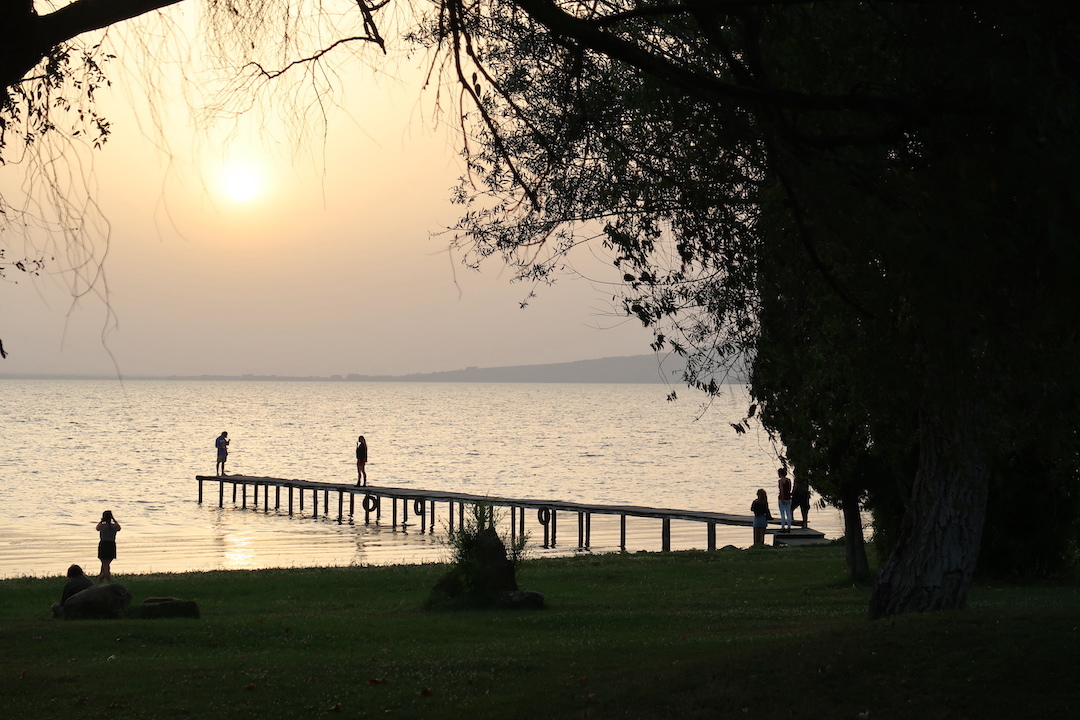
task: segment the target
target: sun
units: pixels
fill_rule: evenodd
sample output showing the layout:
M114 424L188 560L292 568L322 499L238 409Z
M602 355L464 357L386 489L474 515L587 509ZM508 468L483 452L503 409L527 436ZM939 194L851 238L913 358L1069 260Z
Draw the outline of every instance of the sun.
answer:
M257 197L262 191L264 187L264 174L261 168L251 162L233 161L228 163L222 171L221 180L221 186L224 192L228 197L237 202L247 202Z

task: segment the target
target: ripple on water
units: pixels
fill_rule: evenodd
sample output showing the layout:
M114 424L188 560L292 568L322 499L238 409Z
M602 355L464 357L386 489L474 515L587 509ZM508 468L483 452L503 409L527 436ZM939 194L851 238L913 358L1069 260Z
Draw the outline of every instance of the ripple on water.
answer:
M354 484L356 436L364 433L370 445L369 481L375 484L506 496L745 513L757 487L773 488L776 462L767 438L754 432L736 436L728 424L745 416L745 400L736 392L718 399L703 416L698 402L668 402L662 385L574 385L390 383L2 380L6 403L0 421L7 457L1 460L0 502L13 521L0 526L0 575L61 574L72 561L94 567L97 538L93 528L103 509L112 509L123 526L115 568L119 573L246 567L367 564L434 561L445 557L436 537L379 526L233 508L228 490L225 510L216 508L216 488L204 488L209 502L199 506L194 475L214 473L214 438L225 429L232 440L228 472ZM627 523L630 549L659 549L659 530L643 520ZM617 550L619 531L599 515L593 521L591 551ZM577 542L575 518L560 518L558 547L536 549L539 554L568 553ZM687 529L673 529L673 547L704 547L704 527L692 522ZM718 543L742 545L749 544L748 529L718 530ZM815 511L814 526L838 536L839 515ZM543 536L539 525L529 527L534 540Z

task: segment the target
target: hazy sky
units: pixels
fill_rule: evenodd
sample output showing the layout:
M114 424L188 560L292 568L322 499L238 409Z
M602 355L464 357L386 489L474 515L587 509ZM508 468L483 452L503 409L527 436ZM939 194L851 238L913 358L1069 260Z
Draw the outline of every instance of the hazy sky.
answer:
M396 374L485 366L541 363L646 353L651 336L637 322L619 317L612 304L610 286L569 277L540 291L525 310L518 307L531 288L509 282L510 273L494 260L478 275L447 253L447 238L432 235L452 224L460 210L447 199L460 170L459 135L431 120L436 93L422 90L419 72L392 62L381 76L346 55L338 61L346 94L328 112L324 145L322 123L282 122L272 115L277 99L238 122L216 122L207 131L179 97L191 92L191 83L163 88L161 76L150 79L160 93L146 104L145 79L132 82L130 69L100 100L114 130L103 151L78 153L97 189L94 194L110 226L105 267L111 319L102 298L91 294L74 304L64 278L46 276L30 281L13 272L0 285L0 336L11 356L0 362L0 373L115 373L113 359L123 375L256 373L281 375ZM583 256L574 265L600 281L616 277L607 262ZM6 193L25 179L26 164L0 167L0 185ZM230 171L253 176L256 187L224 180ZM242 202L228 194L255 194ZM164 118L156 128L152 113Z

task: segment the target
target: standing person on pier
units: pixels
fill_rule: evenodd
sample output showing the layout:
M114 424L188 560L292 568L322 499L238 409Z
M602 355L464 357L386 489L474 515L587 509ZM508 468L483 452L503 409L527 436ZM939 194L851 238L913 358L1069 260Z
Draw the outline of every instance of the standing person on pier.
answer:
M368 447L365 437L361 435L358 438L356 449L356 457L358 477L358 481L357 486L367 486L366 466L368 458Z
M217 455L216 474L220 477L225 475L225 464L227 460L229 441L227 432L223 431L218 437L215 442Z
M111 511L107 510L102 513L102 518L95 528L99 533L98 557L101 562L101 568L99 576L107 582L111 582L111 562L117 557L117 552L115 539L117 533L121 530L121 526L115 519Z
M799 477L793 478L792 495L792 506L799 509L801 513L801 528L805 530L808 526L807 519L810 502L810 490Z
M787 470L784 466L778 469L778 502L781 525L780 533L789 533L791 530L793 517L792 514L792 485L791 481L787 476Z
M751 510L754 516L753 523L753 529L754 545L763 545L765 541L765 530L771 515L768 504L766 491L763 489L758 489L756 500L752 501Z

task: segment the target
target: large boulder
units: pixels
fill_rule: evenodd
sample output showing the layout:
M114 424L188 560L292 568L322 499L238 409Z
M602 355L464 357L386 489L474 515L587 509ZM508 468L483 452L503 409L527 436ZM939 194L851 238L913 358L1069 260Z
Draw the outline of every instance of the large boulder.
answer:
M72 619L102 618L109 619L119 617L122 610L131 603L132 595L123 586L117 583L105 583L92 586L71 596L62 607L63 618Z

